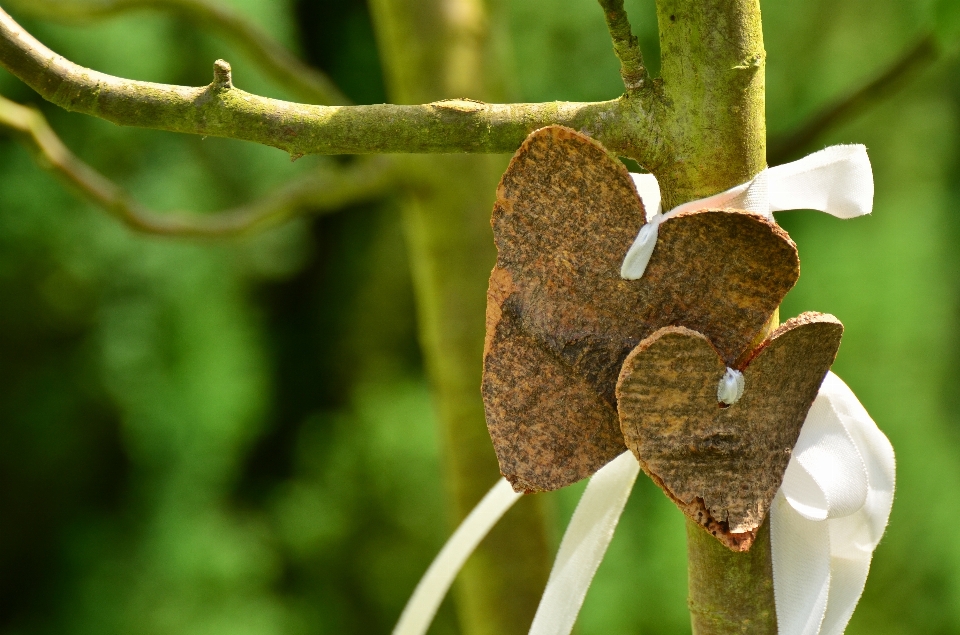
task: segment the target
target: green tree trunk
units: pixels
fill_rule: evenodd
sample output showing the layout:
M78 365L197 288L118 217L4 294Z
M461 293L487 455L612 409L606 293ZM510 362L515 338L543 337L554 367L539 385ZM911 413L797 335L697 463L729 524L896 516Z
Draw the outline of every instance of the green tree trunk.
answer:
M658 0L657 12L660 31L664 104L670 113L667 128L671 160L656 171L662 185L665 208L722 191L750 179L766 166L764 91L764 52L759 0ZM727 635L737 633L772 635L777 631L774 604L768 522L761 529L756 542L748 553L732 553L690 520L687 524L689 593L692 627L694 635Z
M421 338L438 410L452 520L459 523L499 477L498 465L486 429L483 407L480 395L486 286L496 255L489 221L499 175L505 167L504 157L491 155L403 156L406 168L415 174L422 185L403 202L404 218L418 304ZM422 103L447 98L495 99L498 95L486 5L478 0L376 0L371 4L393 103ZM468 635L504 635L527 633L550 569L541 504L536 496L527 496L510 512L479 548L462 573L455 592L462 631Z

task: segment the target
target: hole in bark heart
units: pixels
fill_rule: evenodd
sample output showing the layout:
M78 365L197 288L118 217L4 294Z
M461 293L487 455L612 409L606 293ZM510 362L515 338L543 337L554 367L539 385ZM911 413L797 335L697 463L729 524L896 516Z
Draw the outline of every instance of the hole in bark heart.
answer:
M515 155L499 184L492 222L498 257L489 285L482 391L487 422L503 475L519 490L537 491L557 489L587 477L626 449L617 414L616 383L626 353L663 326L680 325L703 333L713 343L726 366L739 367L737 359L759 335L800 272L795 245L777 224L763 216L739 210L700 210L679 215L660 226L657 246L640 281L620 278L621 261L646 219L632 179L622 164L593 139L567 128L553 125L530 134ZM716 404L717 375L711 388Z
M623 437L643 468L683 512L735 552L749 549L782 479L808 409L835 357L843 327L833 316L807 312L781 326L749 356L751 361L740 370L748 387L734 407L717 408L717 381L728 369L710 340L700 333L681 327L665 327L641 342L625 360L617 386L618 409Z

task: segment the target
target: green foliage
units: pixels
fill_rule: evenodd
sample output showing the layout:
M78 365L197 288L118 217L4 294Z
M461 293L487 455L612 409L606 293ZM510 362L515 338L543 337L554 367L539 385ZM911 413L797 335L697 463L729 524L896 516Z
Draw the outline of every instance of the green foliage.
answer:
M932 4L932 19L935 35L942 48L954 53L960 45L960 4L955 0L935 0Z
M299 221L252 239L215 243L149 238L130 233L56 183L11 139L0 140L0 575L0 632L14 634L387 633L416 581L448 534L432 410L417 348L409 277L398 215L390 203L346 210L338 216ZM935 633L960 631L960 547L950 522L960 511L960 415L958 318L958 117L957 62L945 61L910 85L907 91L817 143L865 142L878 180L874 217L844 222L801 212L780 217L800 247L804 275L782 309L784 318L806 309L835 313L847 327L836 370L854 389L898 449L898 492L888 535L877 552L866 592L848 633ZM893 0L765 4L768 124L773 135L788 131L823 104L874 74L928 25L921 10ZM156 208L212 210L258 195L314 164L250 144L127 129L41 106L72 149ZM684 518L655 487L642 479L584 606L579 633L687 633ZM607 99L623 91L600 10L589 0L518 0L509 4L513 100ZM221 41L159 14L136 14L98 24L72 26L26 23L40 39L78 62L139 80L206 84L213 58L229 58L239 84L257 93L284 96ZM235 4L332 73L355 100L383 99L371 31L362 3L281 3L247 0ZM652 73L659 67L653 2L627 3ZM583 486L544 496L554 502L556 542ZM0 92L19 101L39 101L5 74ZM452 611L445 604L433 633L456 632ZM939 3L941 33L950 33L954 3ZM317 44L335 35L342 49Z

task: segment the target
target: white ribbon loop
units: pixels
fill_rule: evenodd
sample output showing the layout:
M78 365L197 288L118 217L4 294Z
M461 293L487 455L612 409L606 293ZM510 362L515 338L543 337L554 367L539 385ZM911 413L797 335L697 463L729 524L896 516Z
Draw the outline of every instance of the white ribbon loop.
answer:
M869 214L872 210L874 186L871 166L864 145L839 145L829 147L790 163L765 169L749 181L713 196L683 204L661 214L661 195L653 175L632 175L646 212L647 220L625 256L621 269L621 277L630 280L641 279L655 247L659 225L683 212L711 208L738 208L772 217L772 212L799 209L815 209L843 219Z
M818 395L809 411L789 464L781 489L793 508L809 520L817 521L847 516L862 508L866 501L868 486L868 477L865 465L853 440L825 395Z
M885 528L892 504L895 470L893 449L851 391L834 373L828 372L807 417L771 511L771 533L775 599L780 635L840 635L846 626L864 588L873 552Z
M874 184L871 165L864 145L833 145L791 163L773 167L766 170L769 179L768 200L770 212L798 209L810 209L822 211L838 218L847 219L871 213L874 195Z

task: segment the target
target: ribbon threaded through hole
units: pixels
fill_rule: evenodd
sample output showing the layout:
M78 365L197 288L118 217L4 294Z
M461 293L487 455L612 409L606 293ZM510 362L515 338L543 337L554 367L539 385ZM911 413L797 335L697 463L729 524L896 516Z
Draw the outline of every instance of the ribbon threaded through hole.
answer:
M745 381L742 372L732 368L728 367L718 383L717 394L718 401L726 406L730 406L736 403L742 397L745 387Z

